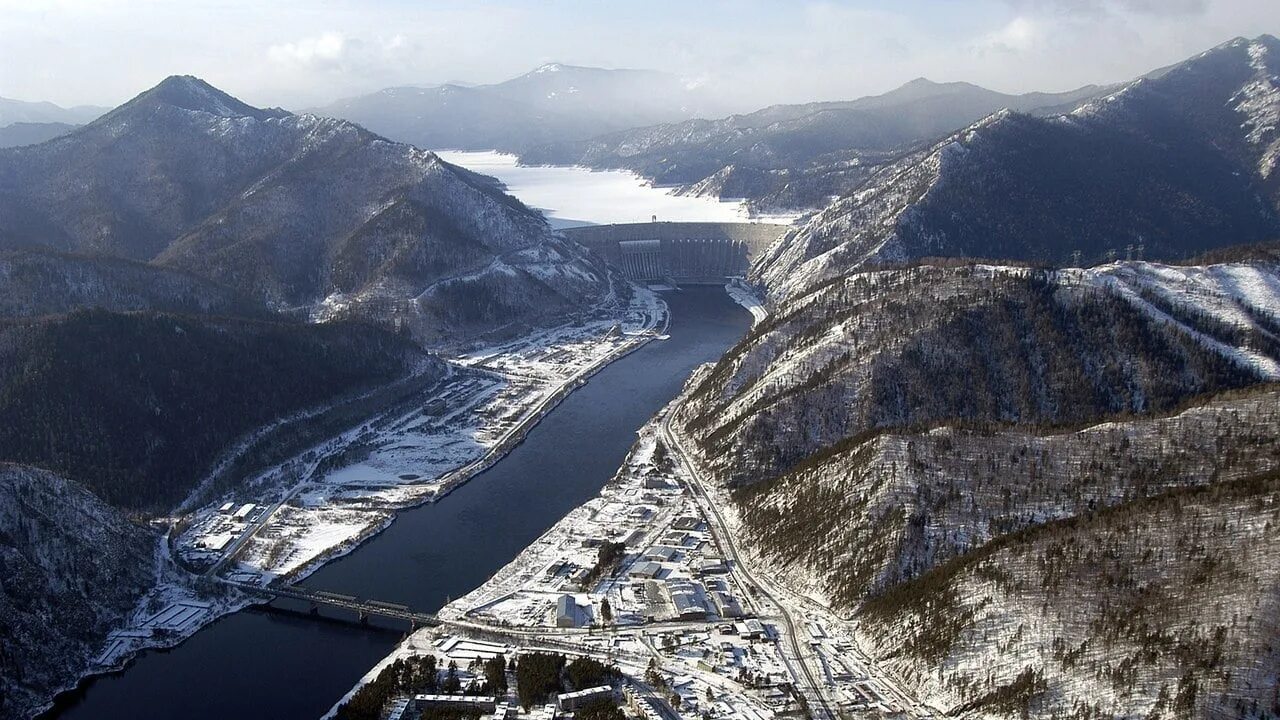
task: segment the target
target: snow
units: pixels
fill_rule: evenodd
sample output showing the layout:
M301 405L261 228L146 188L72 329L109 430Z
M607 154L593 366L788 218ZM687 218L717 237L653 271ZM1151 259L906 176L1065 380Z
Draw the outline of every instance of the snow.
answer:
M439 150L435 152L445 161L496 178L505 184L507 191L528 205L542 211L552 226L557 229L589 224L649 222L654 214L662 221L693 222L740 222L752 219L745 202L675 195L673 189L654 187L638 175L624 171L595 171L581 167L553 166L520 166L516 156L495 152L471 152ZM784 224L791 222L789 217L755 219Z
M1139 262L1112 263L1079 273L1084 282L1114 290L1118 295L1155 319L1175 325L1206 347L1253 371L1262 379L1280 380L1280 360L1248 347L1236 346L1210 336L1153 304L1144 295L1158 296L1168 305L1193 309L1225 324L1267 335L1271 334L1253 315L1270 316L1273 320L1280 319L1280 275L1277 268L1250 264L1232 264L1178 267Z
M178 542L180 555L193 564L211 567L229 554L235 556L234 577L240 582L263 584L279 579L298 579L334 556L347 552L388 525L396 510L439 499L502 456L537 418L554 406L587 376L658 335L666 315L665 303L651 290L635 289L629 307L617 308L610 301L594 319L541 330L498 346L475 347L450 357L452 371L439 383L422 391L419 398L351 429L270 470L249 484L249 492L275 493L274 499L253 498L266 508L243 518L217 512L226 501L242 502L243 498L219 498L199 509ZM228 546L225 537L230 533L237 539Z
M1280 78L1270 73L1267 64L1269 50L1263 42L1253 42L1248 49L1251 66L1254 72L1254 79L1244 86L1232 99L1235 109L1246 117L1241 127L1247 131L1246 139L1261 150L1258 170L1263 178L1269 177L1276 168L1280 155Z
M736 279L725 286L726 291L733 300L748 311L753 316L753 325L757 324L766 318L768 313L761 298L745 283Z
M446 606L439 614L446 625L415 632L370 671L356 687L368 682L397 658L432 653L442 665L453 659L463 668L476 658L537 649L588 655L619 666L625 683L636 686L651 665L680 698L681 717L758 720L796 707L778 687L791 681L789 663L775 638L779 630L774 619L762 618L770 637L744 638L731 626L732 619L717 619L709 598L715 592L746 599L745 591L730 573L701 574L698 568L704 558L721 556L705 517L680 482L686 479L675 463L653 464L658 433L663 413L647 424L618 474L596 497L572 511L480 587ZM696 602L705 602L710 613L706 621L646 620L657 604L674 613L671 602L646 597L644 588L659 589L664 598L676 587L691 590ZM599 552L587 541L607 539L627 543L627 553L616 576L603 578L591 587L580 587L572 576L595 563ZM615 623L609 631L591 627L555 628L556 603L564 594L572 597L589 623L600 624L602 603L608 599ZM680 538L672 559L662 561L662 576L651 583L628 575L647 547ZM847 654L846 641L838 636L827 641L834 656ZM509 643L479 642L466 636L471 635ZM637 508L650 508L648 513L633 512Z

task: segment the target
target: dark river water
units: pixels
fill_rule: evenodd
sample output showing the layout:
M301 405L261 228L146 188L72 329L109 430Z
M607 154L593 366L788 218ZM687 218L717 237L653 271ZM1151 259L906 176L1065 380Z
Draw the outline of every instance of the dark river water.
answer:
M428 613L477 587L573 508L594 496L620 465L640 426L675 396L692 369L723 354L750 326L750 316L717 287L695 287L664 295L673 313L668 341L655 341L605 368L553 410L507 457L439 502L401 513L390 528L352 553L315 572L304 584L320 589L403 604ZM137 719L141 720L312 719L319 717L403 637L405 626L364 627L336 618L330 622L287 611L251 609L218 620L173 650L146 653L120 673L93 679L63 697L49 717L71 720Z

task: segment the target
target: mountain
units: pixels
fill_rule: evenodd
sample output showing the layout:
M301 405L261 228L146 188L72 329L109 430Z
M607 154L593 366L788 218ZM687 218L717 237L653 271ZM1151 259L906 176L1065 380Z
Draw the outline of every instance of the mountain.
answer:
M0 459L48 468L81 483L111 505L136 512L165 513L177 505L213 470L215 461L236 440L259 428L288 429L284 419L326 408L340 408L346 400L400 382L430 383L444 374L444 366L406 338L371 327L334 323L314 325L291 322L175 315L154 312L116 313L100 310L79 310L66 315L0 321L0 413L11 420L0 427ZM289 445L283 433L271 439L277 450Z
M552 234L542 217L505 194L491 180L445 163L431 153L386 140L350 122L254 108L195 78L174 76L82 128L40 145L0 150L0 248L33 248L119 257L197 274L273 307L331 313L334 307L384 323L408 326L425 339L453 338L554 318L594 300L607 291L604 269ZM476 312L456 313L449 302L483 300Z
M172 313L249 316L266 316L267 310L226 288L192 274L114 258L81 256L47 251L0 251L0 317L25 317L68 313L77 309L97 308L119 312L149 310Z
M425 88L412 87L390 88L373 94L347 99L311 111L317 114L347 119L393 139L432 149L495 150L518 153L536 145L579 140L630 127L692 117L720 106L702 91L691 89L674 76L648 70L608 69L550 64L501 83L482 85L449 84Z
M1253 243L1280 237L1280 139L1273 130L1280 111L1280 41L1265 35L1253 40L1236 39L1062 115L1039 117L1001 111L941 141L880 168L857 189L835 201L760 257L753 276L780 295L791 295L855 266L935 256L1004 258L1036 262L1097 262L1135 251L1154 259L1178 259L1228 244Z
M45 705L50 697L85 671L102 648L108 634L132 612L146 588L155 581L155 557L159 536L133 522L79 485L51 472L0 462L0 588L0 661L0 716L8 718L29 717Z
M0 149L41 143L53 138L63 135L78 127L78 125L56 122L33 123L19 122L0 128Z
M1001 110L944 139L904 152L760 255L751 274L769 293L771 310L734 349L695 377L676 421L709 474L728 489L739 533L750 554L791 589L834 609L849 622L868 654L942 714L966 717L1269 717L1280 710L1274 691L1280 655L1271 639L1279 621L1280 555L1274 551L1280 503L1280 284L1276 118L1280 116L1280 41L1266 36L1235 40L1061 113L1030 114ZM1082 268L1050 265L1113 258L1118 254L1194 260L1181 265L1124 260Z
M706 408L693 426L713 463L727 463L745 475L726 474L732 484L770 478L851 437L888 428L921 428L944 422L1070 425L1107 417L1168 411L1198 394L1228 390L1280 378L1280 329L1274 314L1280 306L1280 271L1272 263L1175 268L1148 264L1119 264L1090 270L1056 270L963 264L953 267L929 265L909 269L848 274L781 305L715 367L693 396Z
M902 148L949 133L1005 107L1025 111L1074 105L1103 91L1092 85L1068 93L1008 95L965 83L936 83L920 78L888 93L849 101L772 106L755 112L713 120L696 119L627 130L578 142L536 147L521 155L526 162L571 164L632 170L660 184L685 186L688 193L726 198L748 198L761 210L790 210L820 207L833 195L849 189Z
M87 105L64 108L49 102L31 102L0 98L0 128L17 123L61 123L77 125L89 122L106 112L108 108Z
M978 717L1216 717L1270 706L1280 655L1273 646L1280 556L1275 550L1280 469L1280 263L1267 259L1219 265L1172 266L1136 262L1060 271L961 261L846 273L783 301L715 366L696 375L677 422L713 478L730 488L742 540L759 563L792 588L848 616L865 648L910 688L945 714Z

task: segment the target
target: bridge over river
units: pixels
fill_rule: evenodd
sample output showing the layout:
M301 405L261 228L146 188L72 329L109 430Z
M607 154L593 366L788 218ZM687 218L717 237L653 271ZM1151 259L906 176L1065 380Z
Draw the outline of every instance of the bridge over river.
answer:
M321 606L326 606L355 612L362 623L373 616L408 621L414 628L424 626L437 626L443 623L435 614L416 612L404 605L359 598L353 596L319 590L313 590L295 585L273 585L263 586L223 580L227 584L233 586L249 594L272 599L285 598L309 602L313 613Z
M674 222L651 222L584 226L561 230L569 238L587 247L621 270L628 279L640 281L672 281L685 284L723 283L726 278L746 275L754 258L788 229L786 225L759 223Z

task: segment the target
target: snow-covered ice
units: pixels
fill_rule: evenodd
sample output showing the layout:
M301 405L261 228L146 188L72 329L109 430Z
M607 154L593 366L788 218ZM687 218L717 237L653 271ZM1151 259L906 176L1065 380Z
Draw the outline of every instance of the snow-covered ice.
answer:
M567 166L520 166L516 156L491 151L477 152L438 150L437 154L446 161L480 173L495 177L506 185L507 191L530 206L541 210L555 229L591 224L647 222L655 215L662 221L744 222L751 219L745 202L681 196L674 193L672 188L656 188L636 174L625 171L594 171L587 168ZM776 218L760 217L759 221L789 223L793 217L780 216Z

